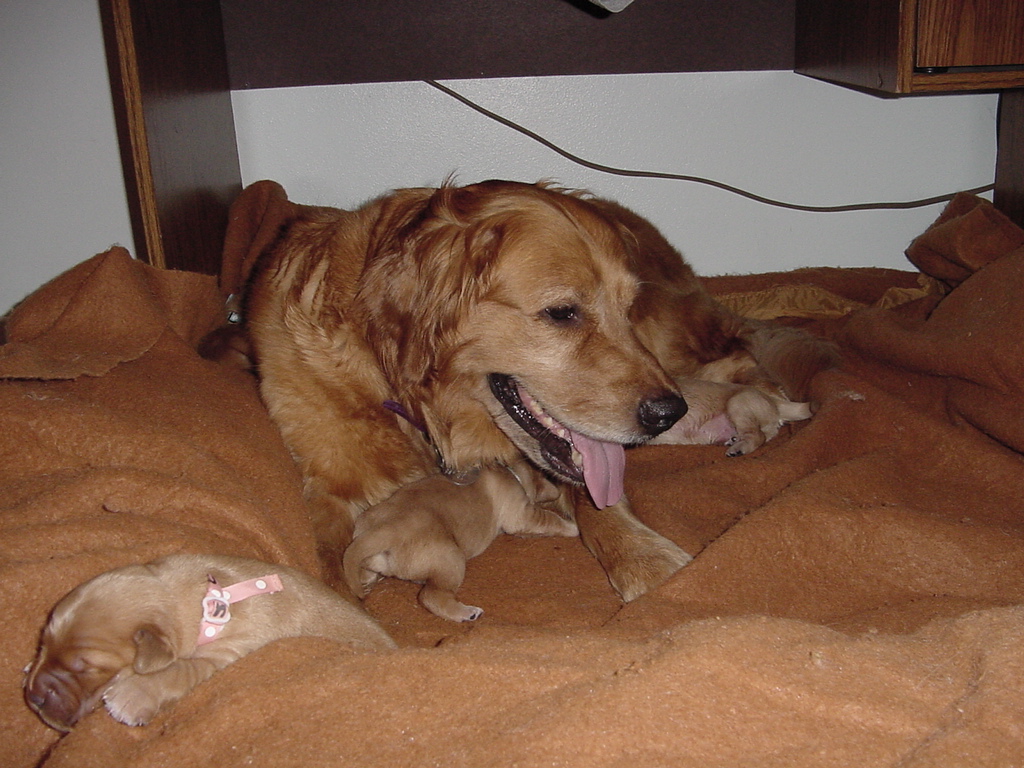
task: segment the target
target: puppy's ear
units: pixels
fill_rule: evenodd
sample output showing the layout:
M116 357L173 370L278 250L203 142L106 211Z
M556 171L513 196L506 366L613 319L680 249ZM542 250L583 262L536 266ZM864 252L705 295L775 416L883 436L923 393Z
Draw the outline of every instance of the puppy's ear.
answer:
M149 674L163 670L175 661L177 657L170 639L160 628L152 624L148 624L141 627L135 632L133 639L136 646L136 653L133 665L134 671L139 674Z
M520 460L509 466L512 473L520 483L531 503L539 504L553 501L559 498L561 490L541 472L531 466L524 460Z
M556 500L560 494L558 487L553 483L542 473L538 471L532 471L534 489L532 494L534 503L544 503Z

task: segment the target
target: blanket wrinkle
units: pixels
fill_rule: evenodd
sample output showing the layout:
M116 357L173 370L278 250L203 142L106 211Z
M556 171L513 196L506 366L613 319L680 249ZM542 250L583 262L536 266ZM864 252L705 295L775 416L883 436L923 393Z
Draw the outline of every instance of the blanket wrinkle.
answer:
M844 363L810 382L819 410L750 455L728 459L717 446L646 446L627 452L627 492L637 516L698 557L661 587L625 606L618 600L596 562L577 539L502 537L469 564L460 596L486 611L476 623L452 624L416 604L417 584L385 579L363 603L400 644L396 651L366 655L314 637L275 642L215 675L145 728L130 728L97 711L63 738L34 718L20 697L21 670L33 655L47 612L66 590L103 570L180 551L244 554L320 572L299 475L246 374L199 358L193 342L203 325L215 324L223 300L212 283L100 258L27 299L14 344L48 352L61 346L52 330L77 314L74 295L116 296L102 325L75 322L77 341L53 356L66 371L74 354L105 363L103 374L0 379L0 576L8 586L0 598L9 633L0 653L0 733L11 768L107 768L443 766L758 768L966 768L1019 765L1024 750L1024 422L1024 368L1018 350L1024 315L1014 289L1024 280L1024 237L973 197L954 200L913 248L923 271L822 269L706 279L710 291L763 303L765 314L837 341ZM296 210L277 185L266 181L239 199L222 287L245 274L245 264ZM792 285L798 295L822 302L792 315ZM31 364L59 367L40 352Z
M935 278L945 285L948 292L984 266L1011 251L1024 246L1024 232L988 201L967 193L959 193L944 209L933 225L911 243L906 252L908 259L923 272Z
M193 307L187 313L179 310L194 304L197 293L209 282L198 275L183 272L169 273L154 281L154 269L132 259L124 248L115 247L84 262L55 279L15 307L5 321L6 344L0 347L0 378L72 379L84 375L100 377L120 363L137 359L153 346L167 328L193 344L211 329L213 316L208 308Z
M923 737L919 744L915 745L908 755L901 760L899 765L909 765L916 761L929 750L932 745L941 742L947 735L961 727L965 719L965 710L973 699L977 696L980 689L983 672L983 667L980 657L975 656L971 668L970 676L966 681L961 695L951 702L941 715L934 729Z
M946 287L934 277L923 273L885 268L833 268L820 267L798 269L780 273L766 273L758 275L725 275L700 278L706 288L724 305L736 313L762 321L771 321L795 327L812 327L816 334L830 339L844 325L849 315L861 309L872 307L891 310L900 315L920 312L920 307L933 307L947 292Z
M749 318L759 320L771 320L783 317L790 319L799 318L842 318L856 310L871 306L888 309L912 302L937 296L944 292L939 281L929 275L919 274L916 278L916 285L891 285L881 295L872 297L870 302L848 297L819 285L804 283L774 285L755 291L743 291L731 293L715 294L718 300L734 312Z
M857 350L868 352L876 360L904 370L943 380L947 390L944 404L952 419L963 421L1017 452L1024 451L1024 423L1020 418L1022 396L1024 392L1024 359L1014 351L1024 320L1024 307L1019 300L1019 287L1024 281L1024 248L1017 248L992 260L960 283L925 315L905 316L869 309L853 314L846 328L846 341Z

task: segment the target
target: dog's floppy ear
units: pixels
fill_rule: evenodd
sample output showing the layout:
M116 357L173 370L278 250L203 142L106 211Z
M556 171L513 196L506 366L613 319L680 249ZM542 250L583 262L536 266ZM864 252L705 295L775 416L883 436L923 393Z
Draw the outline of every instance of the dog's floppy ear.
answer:
M146 624L135 631L133 638L136 648L136 653L133 665L134 671L139 674L149 674L163 670L176 660L177 656L171 641L163 630L154 624Z
M408 399L404 404L417 415L423 391L444 364L445 352L453 346L456 332L469 307L486 288L486 272L501 244L503 234L502 223L486 213L484 195L473 187L461 188L444 186L427 198L405 200L397 198L383 217L394 223L372 249L359 294L372 330L370 340L392 384Z

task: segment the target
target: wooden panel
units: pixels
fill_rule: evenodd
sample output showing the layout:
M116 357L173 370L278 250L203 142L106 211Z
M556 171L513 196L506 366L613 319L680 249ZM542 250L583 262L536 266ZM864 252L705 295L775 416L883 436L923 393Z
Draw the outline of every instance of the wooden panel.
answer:
M866 89L895 93L908 91L910 87L908 64L913 53L913 26L901 12L900 0L796 0L795 70L800 73L827 80Z
M998 149L997 154L994 202L997 207L1019 225L1024 227L1024 89L1006 90L1000 96L998 131Z
M951 69L947 71L941 70L929 72L915 71L911 73L909 91L913 93L944 93L968 90L974 91L997 90L1024 87L1024 71L1012 70L1003 70L981 71L974 69Z
M994 89L1024 86L1024 67L1008 68L973 68L941 62L1013 60L1012 64L1024 64L1024 31L1021 27L1024 5L1020 0L796 0L795 71L832 82L886 93L944 92ZM921 54L917 45L921 18L928 29L924 33L932 52ZM976 33L983 35L978 43L967 42ZM943 59L935 58L934 53L941 48ZM999 54L987 53L989 44Z
M1018 0L918 0L918 21L916 67L962 67L1024 65L1024 4Z
M749 70L788 70L793 67L793 0L638 0L617 15L581 0L290 0L222 0L232 87L236 89L404 80L617 73Z
M156 266L217 274L229 205L241 188L219 4L216 0L173 2L162 0L103 0L102 7L115 107L138 257Z

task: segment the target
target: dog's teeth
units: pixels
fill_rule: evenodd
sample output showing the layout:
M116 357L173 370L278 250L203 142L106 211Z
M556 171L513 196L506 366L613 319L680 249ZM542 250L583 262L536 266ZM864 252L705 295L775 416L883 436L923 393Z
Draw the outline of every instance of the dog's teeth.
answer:
M550 428L557 422L541 408L535 399L527 392L520 387L519 391L521 402L540 423L546 427Z
M559 422L545 411L525 389L519 387L519 394L521 403L541 425L562 439L567 441L571 441L570 434L568 430Z
M582 466L583 458L581 454L574 448L572 451L572 462L578 466Z

